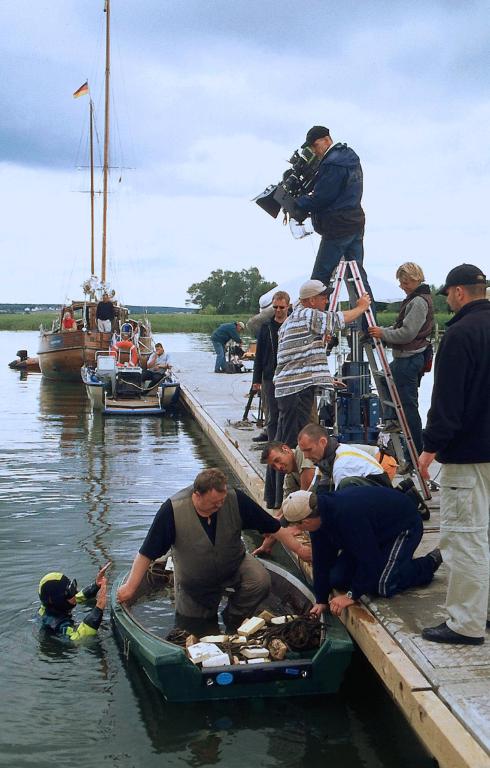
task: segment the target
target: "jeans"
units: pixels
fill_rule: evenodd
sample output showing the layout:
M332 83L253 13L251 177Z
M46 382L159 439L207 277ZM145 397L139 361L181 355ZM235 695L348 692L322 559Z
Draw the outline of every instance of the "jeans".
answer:
M216 353L215 372L225 371L226 364L224 346L221 342L215 341L211 339L213 346Z
M394 358L390 365L393 377L416 449L419 455L423 451L422 424L418 409L418 391L424 364L424 355L422 351L409 357L400 357ZM392 407L384 405L383 410L384 419L396 419L396 412Z
M375 316L375 308L374 299L363 264L364 251L363 248L363 235L359 234L355 234L333 240L323 236L321 240L311 278L320 280L326 285L328 285L334 271L338 265L342 257L347 261L357 261L360 274L366 291L370 296L372 300L371 308ZM367 330L367 323L365 326L363 321L363 328Z

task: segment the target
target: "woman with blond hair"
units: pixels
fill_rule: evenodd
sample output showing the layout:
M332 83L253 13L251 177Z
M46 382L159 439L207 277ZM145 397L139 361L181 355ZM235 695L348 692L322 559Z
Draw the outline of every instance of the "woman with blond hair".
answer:
M370 336L383 340L393 351L393 360L390 365L412 437L418 454L423 451L422 434L422 424L418 409L418 390L426 363L426 353L430 345L430 337L433 326L433 304L429 286L424 283L424 273L420 266L412 262L403 263L397 270L396 277L407 298L402 302L395 324L391 327L383 328L375 326L369 329ZM396 413L392 407L384 405L382 409L385 422L384 431L399 431L400 427L396 418Z

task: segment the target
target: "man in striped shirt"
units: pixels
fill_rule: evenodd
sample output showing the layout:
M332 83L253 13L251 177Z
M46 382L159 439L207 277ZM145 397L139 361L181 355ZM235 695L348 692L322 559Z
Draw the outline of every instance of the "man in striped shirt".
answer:
M309 422L315 394L315 387L326 387L335 385L329 370L325 350L326 340L337 327L342 328L362 315L370 305L371 299L367 293L359 298L355 308L342 312L325 312L331 290L318 280L308 280L300 288L299 299L291 314L282 325L279 334L276 372L273 380L279 413L278 425L275 440L294 448L297 443L298 432Z

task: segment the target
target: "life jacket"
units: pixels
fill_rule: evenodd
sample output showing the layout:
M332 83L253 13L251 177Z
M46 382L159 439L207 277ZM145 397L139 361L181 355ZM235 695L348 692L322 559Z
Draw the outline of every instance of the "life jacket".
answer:
M114 343L109 353L117 359L117 365L125 365L126 363L133 367L139 365L139 357L137 349L131 340L127 339L123 339Z

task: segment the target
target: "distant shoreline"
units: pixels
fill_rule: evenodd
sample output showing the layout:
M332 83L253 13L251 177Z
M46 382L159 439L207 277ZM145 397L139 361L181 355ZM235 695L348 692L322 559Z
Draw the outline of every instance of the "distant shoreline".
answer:
M173 333L177 332L190 333L211 333L216 327L222 323L237 321L247 322L249 315L210 315L175 313L149 315L153 333ZM51 329L53 320L59 315L55 312L37 312L28 314L13 313L0 315L0 331L38 331L41 323L46 330ZM397 315L397 312L378 312L377 317L380 326L387 326L392 325ZM437 313L434 319L440 330L444 330L444 325L450 318L449 314ZM136 319L141 315L135 313L130 316Z

